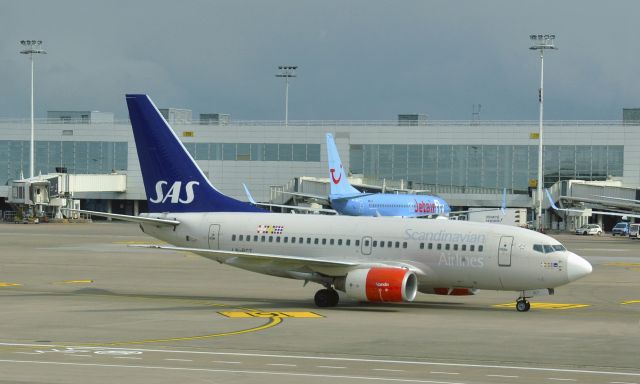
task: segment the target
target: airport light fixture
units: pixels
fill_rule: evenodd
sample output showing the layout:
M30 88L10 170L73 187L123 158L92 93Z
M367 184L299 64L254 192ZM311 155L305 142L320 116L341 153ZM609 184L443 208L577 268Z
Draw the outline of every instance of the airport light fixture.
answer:
M544 68L544 52L546 49L553 50L559 49L554 45L554 41L557 35L551 34L533 34L529 36L533 44L529 49L539 51L540 55L541 65L540 86L538 94L539 102L539 141L538 156L537 191L536 195L537 199L537 207L536 211L537 215L537 228L539 231L543 231L542 216L542 208L543 192L542 190L544 181L543 176L543 100L544 94L543 90Z
M277 66L280 72L274 76L284 78L285 78L285 127L289 126L288 125L288 96L289 82L289 78L296 77L295 70L299 67L295 66Z
M46 54L47 52L42 49L42 40L21 40L20 43L24 48L19 52L22 54L27 54L30 56L31 66L31 122L30 149L30 178L34 178L34 166L35 162L34 149L34 82L34 54Z

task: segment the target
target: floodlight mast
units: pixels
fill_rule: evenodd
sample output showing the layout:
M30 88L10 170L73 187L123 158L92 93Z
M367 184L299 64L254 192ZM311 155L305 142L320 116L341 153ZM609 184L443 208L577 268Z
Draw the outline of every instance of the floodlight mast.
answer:
M543 231L542 214L542 206L543 194L542 190L544 181L543 168L543 105L544 93L543 89L544 69L544 49L557 50L558 48L554 45L554 41L557 35L551 34L531 34L530 38L534 44L528 49L532 50L536 50L540 51L541 69L539 95L539 137L538 160L537 189L536 195L537 201L536 215L537 219L536 226L539 231Z
M295 66L277 66L280 72L274 76L278 77L285 78L285 127L289 126L288 125L288 96L289 82L289 78L296 77L295 70L299 67Z
M42 49L42 40L21 40L20 44L25 48L19 52L22 54L27 54L30 56L31 68L31 108L30 115L31 124L30 147L30 178L34 178L34 166L35 162L34 149L34 78L34 54L46 54L47 52Z

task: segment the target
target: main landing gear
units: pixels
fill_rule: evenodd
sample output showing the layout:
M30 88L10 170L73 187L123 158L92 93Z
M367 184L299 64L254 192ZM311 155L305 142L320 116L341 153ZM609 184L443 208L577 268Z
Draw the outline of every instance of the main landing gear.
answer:
M519 298L516 302L516 310L519 312L526 312L530 310L530 305L529 301L526 300L526 298Z
M333 307L337 305L339 301L339 296L336 290L330 287L326 288L317 291L314 297L315 304L319 307Z

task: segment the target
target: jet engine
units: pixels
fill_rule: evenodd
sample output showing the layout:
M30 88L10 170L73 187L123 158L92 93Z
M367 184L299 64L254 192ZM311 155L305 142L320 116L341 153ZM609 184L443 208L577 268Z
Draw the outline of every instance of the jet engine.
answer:
M412 272L406 269L389 267L373 267L366 269L357 269L349 272L347 276L336 280L335 285L336 289L343 291L351 298L359 300L375 302L390 302L413 301L417 293L418 281L417 276Z

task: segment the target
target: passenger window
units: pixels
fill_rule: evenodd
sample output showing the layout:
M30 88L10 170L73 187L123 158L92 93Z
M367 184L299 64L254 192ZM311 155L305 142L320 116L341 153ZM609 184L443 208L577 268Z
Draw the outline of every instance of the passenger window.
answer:
M483 252L483 245L479 245L478 248L478 252Z
M261 242L265 242L266 237L265 236L261 236Z
M356 240L355 241L355 246L358 247L360 246L360 240L358 239ZM367 244L368 246L368 243Z
M364 246L367 247L368 247L370 243L369 240L365 240L364 242ZM359 240L358 240L355 242L359 242Z
M472 253L474 251L475 247L475 245L470 245L469 249Z
M377 242L378 244L377 240L374 240L373 243L373 247L377 247Z
M343 242L343 240L342 239L338 239L337 243L339 247L340 246L341 246Z
M393 243L392 241L388 241L387 246L389 248L391 248Z
M383 248L385 247L385 242L383 241L380 242L380 247Z
M268 240L271 244L273 241L273 236L269 236Z
M247 242L250 242L251 240L251 235L246 235L245 238Z
M463 244L461 247L461 249L462 251L466 251L466 244Z
M420 249L424 249L424 243L420 243L419 247Z
M238 240L241 241L243 241L243 235L239 235L239 236Z
M395 248L399 248L399 244L400 245L398 241L396 241L395 244Z
M334 245L334 239L332 239L334 238L330 239L330 245Z
M403 242L402 244L402 248L406 249L407 247L407 242Z
M292 244L296 243L296 238L294 237L291 238L291 242Z
M254 235L254 242L258 242L258 235Z
M304 243L304 239L303 237L299 237L298 241L301 245L302 244Z
M280 243L281 239L279 236L277 237L276 238L276 242L279 243Z
M449 250L450 248L450 244L446 244L445 246L445 250Z
M428 243L428 248L429 250L433 249L433 243Z
M314 241L314 243L315 245L319 244L319 238L315 238Z
M283 240L284 243L288 243L288 237L285 236Z
M325 239L324 237L322 240L322 245L326 245L327 241L326 237Z
M236 234L232 235L232 239L230 240L235 241L236 241L236 235L234 235Z
M346 242L346 246L350 246L350 239L347 239Z
M454 244L453 246L453 250L456 251L458 250L458 244Z
M442 248L442 244L438 243L437 246L437 250L441 250Z

